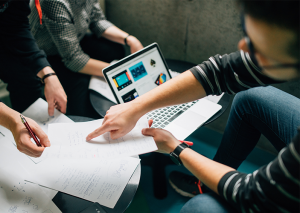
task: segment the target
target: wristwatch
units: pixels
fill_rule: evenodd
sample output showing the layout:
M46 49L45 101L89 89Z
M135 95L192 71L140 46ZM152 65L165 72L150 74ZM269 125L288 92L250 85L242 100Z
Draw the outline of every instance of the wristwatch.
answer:
M170 153L170 157L175 164L180 166L181 164L182 166L182 162L179 157L180 153L186 148L190 148L188 147L190 146L185 143L182 143L178 145L173 152Z

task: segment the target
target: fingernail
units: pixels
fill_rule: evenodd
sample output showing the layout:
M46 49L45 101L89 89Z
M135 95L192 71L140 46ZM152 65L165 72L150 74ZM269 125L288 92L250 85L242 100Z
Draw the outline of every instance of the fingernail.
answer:
M45 145L48 147L51 145L50 142L46 142Z
M144 134L145 130L146 129L142 129L142 134Z
M86 140L89 141L92 139L88 136L87 138L86 136Z

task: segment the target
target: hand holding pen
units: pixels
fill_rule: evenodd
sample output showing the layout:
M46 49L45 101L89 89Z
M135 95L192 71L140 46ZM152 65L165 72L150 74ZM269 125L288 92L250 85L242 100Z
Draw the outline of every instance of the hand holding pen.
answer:
M20 115L23 125L24 124L30 135L34 140L37 146L41 147L43 145L41 145L39 140L35 134L32 130L25 118L24 116Z
M12 111L11 117L12 115L14 122L13 121L9 127L8 126L9 129L12 133L17 146L17 149L21 152L32 157L40 157L45 148L50 146L50 142L47 135L45 133L38 124L34 121L32 119L23 117L30 128L35 137L32 137L37 139L41 146L38 146L31 141L31 136L30 132L23 123L23 119L19 118L21 117L19 113L15 111Z

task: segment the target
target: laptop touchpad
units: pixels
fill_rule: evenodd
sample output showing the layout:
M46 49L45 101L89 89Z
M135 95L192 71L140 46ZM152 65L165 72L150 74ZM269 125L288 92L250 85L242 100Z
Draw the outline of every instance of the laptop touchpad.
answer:
M173 121L173 123L179 126L188 130L195 129L195 127L197 127L201 124L205 122L207 119L199 114L194 112L190 110L188 111L187 111L183 114Z

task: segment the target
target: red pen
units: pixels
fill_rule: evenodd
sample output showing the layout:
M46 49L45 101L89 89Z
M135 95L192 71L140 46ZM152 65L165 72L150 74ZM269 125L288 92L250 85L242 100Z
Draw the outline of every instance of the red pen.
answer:
M178 140L182 143L185 143L190 146L194 145L193 144L193 142L186 141L180 140Z
M25 118L26 117L24 117L21 115L20 115L22 122L25 126L31 136L34 140L36 142L37 146L41 147L41 145L36 136L34 132L33 132Z

